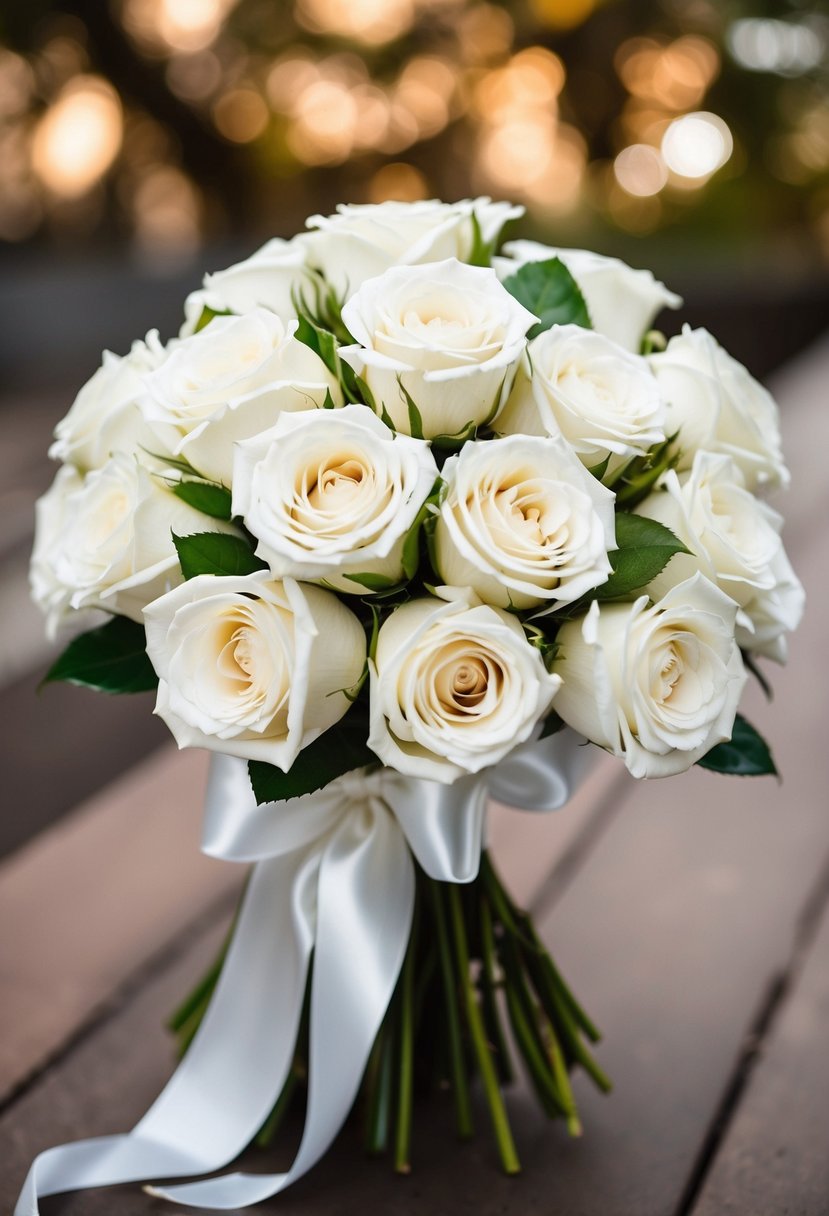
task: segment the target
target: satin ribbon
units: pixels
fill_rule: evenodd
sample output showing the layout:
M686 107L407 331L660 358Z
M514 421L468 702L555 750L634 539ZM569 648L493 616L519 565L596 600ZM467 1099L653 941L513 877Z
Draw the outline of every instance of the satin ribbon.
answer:
M354 772L303 798L256 806L243 762L223 755L212 758L202 846L207 854L230 861L255 863L215 994L189 1050L158 1099L131 1132L47 1149L34 1160L15 1209L15 1216L38 1216L38 1197L69 1190L166 1177L186 1177L221 1170L249 1144L273 1108L291 1069L312 954L306 1123L297 1156L287 1173L263 1175L236 1173L167 1188L147 1188L152 1195L207 1208L232 1209L259 1202L284 1189L310 1169L330 1146L353 1104L373 1044L397 982L411 930L415 881L412 853L431 878L464 884L478 874L488 797L528 810L554 810L567 800L587 767L586 749L570 731L519 746L499 766L448 785L404 777L390 769Z

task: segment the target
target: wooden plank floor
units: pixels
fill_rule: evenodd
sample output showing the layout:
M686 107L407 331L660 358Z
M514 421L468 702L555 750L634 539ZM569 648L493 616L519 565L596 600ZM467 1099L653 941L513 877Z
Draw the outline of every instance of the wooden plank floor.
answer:
M358 1127L348 1125L324 1163L266 1210L320 1216L378 1210L401 1216L427 1211L506 1216L703 1216L829 1213L829 810L825 724L829 717L823 599L829 588L829 488L824 469L829 440L829 413L821 406L829 365L829 343L821 344L778 377L795 485L787 505L789 549L812 600L787 669L772 672L777 696L770 706L753 689L746 711L773 741L784 783L719 778L699 770L668 782L636 783L604 756L571 806L550 817L498 811L492 827L492 847L515 893L534 906L543 934L607 1035L599 1056L617 1084L609 1099L577 1082L587 1134L577 1142L541 1119L522 1082L507 1097L525 1170L514 1180L499 1175L483 1110L477 1111L478 1137L472 1144L456 1144L449 1108L439 1100L417 1112L413 1176L403 1180L361 1155ZM214 950L227 921L236 869L205 861L194 852L204 760L167 750L8 859L0 871L0 917L6 931L0 963L0 1206L9 1211L32 1155L50 1143L130 1127L157 1093L173 1065L162 1019ZM60 1197L44 1204L44 1214L146 1216L166 1210L134 1186ZM290 1144L271 1155L253 1154L249 1167L268 1170L285 1163Z

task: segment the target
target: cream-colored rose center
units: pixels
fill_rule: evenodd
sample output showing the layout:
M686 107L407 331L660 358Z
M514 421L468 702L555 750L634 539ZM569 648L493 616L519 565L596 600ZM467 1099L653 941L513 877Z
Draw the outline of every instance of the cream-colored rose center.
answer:
M360 494L369 475L365 466L357 459L349 459L340 464L332 463L321 467L315 480L309 487L306 493L307 501L312 508L326 514L334 514L346 507Z
M130 496L122 490L115 490L96 503L89 522L89 538L92 545L97 547L115 533L130 513L132 508Z
M498 700L503 684L503 672L490 655L482 651L471 650L465 645L454 642L442 648L436 656L432 669L432 689L436 708L440 714L455 720L488 712Z

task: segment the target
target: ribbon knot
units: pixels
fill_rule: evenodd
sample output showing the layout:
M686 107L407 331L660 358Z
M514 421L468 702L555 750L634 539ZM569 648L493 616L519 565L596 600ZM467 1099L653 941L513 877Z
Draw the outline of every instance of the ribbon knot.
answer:
M225 1167L249 1144L269 1114L290 1072L313 951L309 1033L308 1102L303 1138L291 1169L276 1175L231 1174L164 1189L147 1188L156 1196L208 1208L233 1209L262 1201L287 1187L316 1163L336 1136L356 1097L372 1045L391 999L409 940L415 888L413 855L431 878L468 883L478 874L488 795L525 809L552 810L565 803L587 765L586 750L570 731L519 746L500 766L446 785L406 777L388 768L354 771L312 795L257 807L242 760L215 755L207 791L202 849L228 861L255 863L214 997L190 1049L161 1095L132 1132L48 1149L31 1165L14 1216L38 1216L38 1197L67 1190L164 1177L203 1175Z

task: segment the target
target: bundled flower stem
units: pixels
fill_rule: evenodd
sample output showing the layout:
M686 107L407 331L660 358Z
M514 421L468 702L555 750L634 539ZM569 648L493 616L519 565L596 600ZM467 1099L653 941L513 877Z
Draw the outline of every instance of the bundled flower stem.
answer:
M531 916L513 903L487 853L483 852L479 876L468 885L437 882L417 868L417 890L412 932L395 992L369 1058L361 1093L366 1151L373 1156L391 1152L396 1172L410 1173L415 1094L434 1088L451 1090L458 1138L470 1139L474 1134L471 1088L478 1082L483 1090L502 1168L510 1175L521 1169L502 1089L515 1080L514 1055L520 1056L542 1110L551 1118L564 1118L569 1134L579 1136L582 1128L568 1074L580 1065L601 1091L608 1092L612 1084L595 1060L589 1048L601 1035L575 998L537 934ZM294 1101L302 1098L307 1075L308 1001L307 992L294 1063L280 1096L254 1142L262 1148L272 1141ZM217 960L169 1020L182 1054L186 1051L207 1009L227 948L226 942Z

